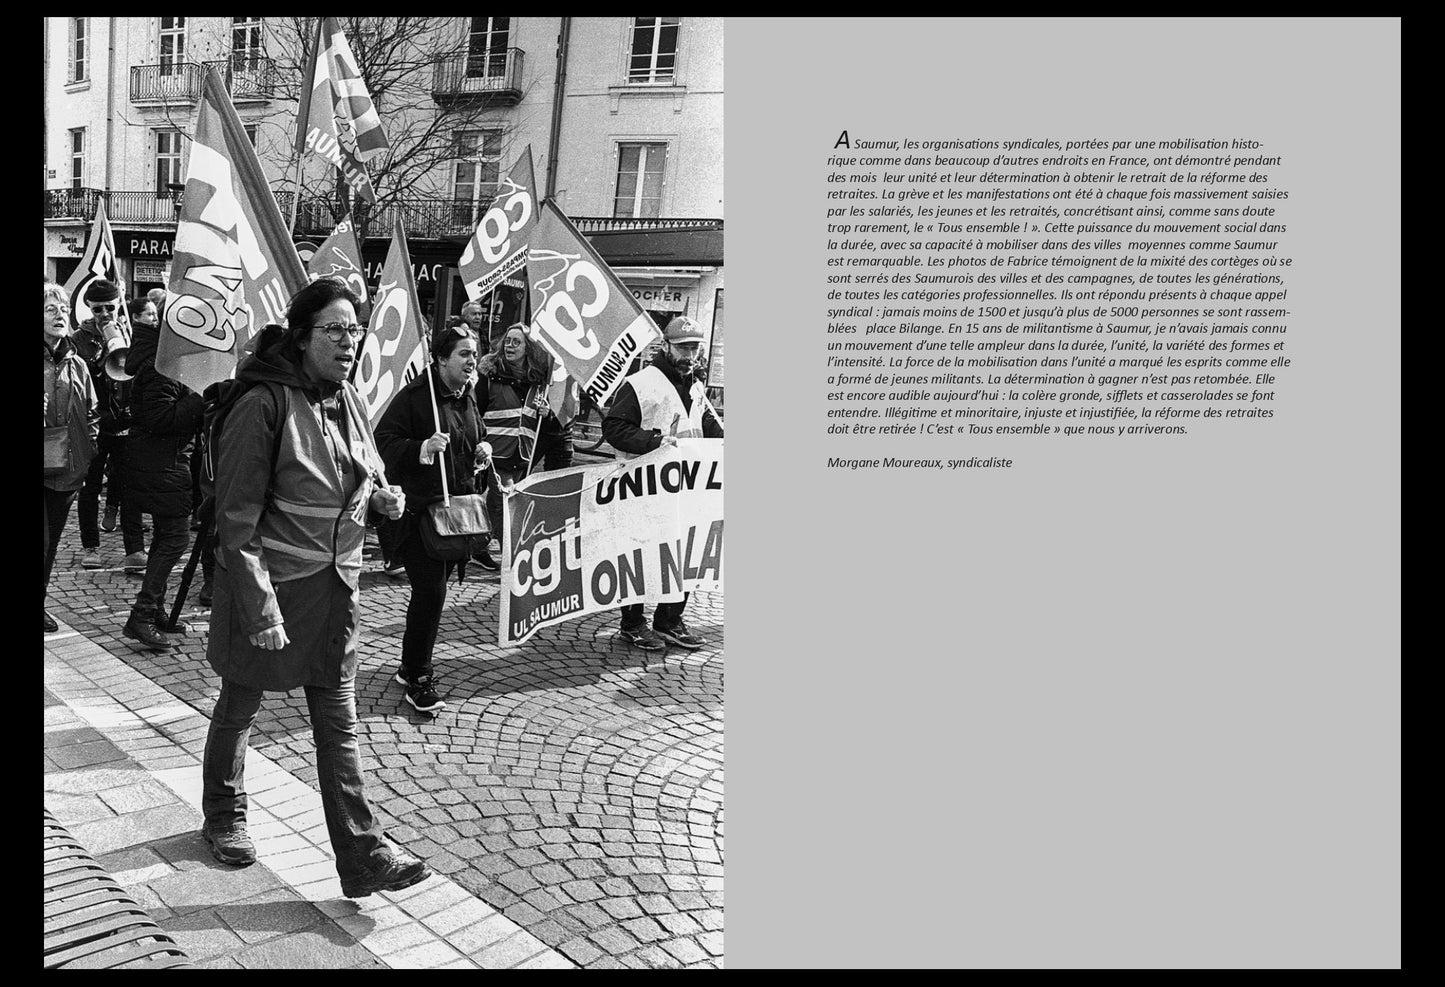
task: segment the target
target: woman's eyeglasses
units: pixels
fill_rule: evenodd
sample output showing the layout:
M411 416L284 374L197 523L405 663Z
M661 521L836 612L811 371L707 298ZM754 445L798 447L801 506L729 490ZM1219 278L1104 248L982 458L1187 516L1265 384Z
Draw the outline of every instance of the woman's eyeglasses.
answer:
M47 303L44 307L44 314L50 316L58 315L65 311L64 307L58 304L52 303Z
M354 341L359 341L365 333L365 328L359 324L331 323L315 326L315 329L325 334L328 339L334 343L340 343L344 336L348 336Z

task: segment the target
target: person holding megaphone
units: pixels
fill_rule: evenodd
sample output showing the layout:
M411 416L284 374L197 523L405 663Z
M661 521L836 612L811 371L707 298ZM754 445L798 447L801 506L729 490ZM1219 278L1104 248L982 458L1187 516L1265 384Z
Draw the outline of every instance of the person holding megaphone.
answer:
M96 570L103 565L100 553L99 501L108 471L111 480L106 492L107 514L112 516L115 505L119 505L123 544L126 554L124 565L132 571L146 566L142 513L125 496L122 464L130 423L129 399L130 377L123 368L130 344L131 331L116 283L100 278L86 286L81 297L90 314L82 321L74 335L75 349L86 362L100 406L100 431L97 454L91 463L78 499L78 518L82 547L82 567Z

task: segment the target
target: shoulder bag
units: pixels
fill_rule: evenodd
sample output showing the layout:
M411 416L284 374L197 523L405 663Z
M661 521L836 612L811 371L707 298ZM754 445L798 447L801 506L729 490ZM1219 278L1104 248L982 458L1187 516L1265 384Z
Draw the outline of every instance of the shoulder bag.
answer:
M451 495L449 507L440 502L428 506L419 524L423 546L429 558L444 562L466 560L487 547L490 535L485 496L479 494Z

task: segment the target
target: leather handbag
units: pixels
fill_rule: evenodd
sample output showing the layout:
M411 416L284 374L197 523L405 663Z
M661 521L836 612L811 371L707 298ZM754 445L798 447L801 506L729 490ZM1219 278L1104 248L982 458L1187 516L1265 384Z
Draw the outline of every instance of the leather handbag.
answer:
M74 454L71 441L69 424L56 426L45 426L44 431L44 475L48 477L61 475L72 471L74 467Z
M485 497L478 494L452 495L449 507L440 502L428 506L419 526L424 549L430 558L444 562L465 560L486 547L490 537L490 532Z

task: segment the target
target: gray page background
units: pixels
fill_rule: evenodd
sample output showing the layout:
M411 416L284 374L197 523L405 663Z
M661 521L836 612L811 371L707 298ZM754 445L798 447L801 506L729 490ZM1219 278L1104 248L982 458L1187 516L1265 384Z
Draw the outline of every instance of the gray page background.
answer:
M1400 964L1399 781L1399 22L1394 20L728 20L727 203L729 426L727 964L733 966L939 966L1392 967ZM824 161L841 129L856 139L1256 137L1285 158L1279 180L1290 192L1289 367L1272 422L1195 425L1190 436L1065 441L831 438L824 435ZM1012 455L1014 469L949 474L827 471L828 455Z

